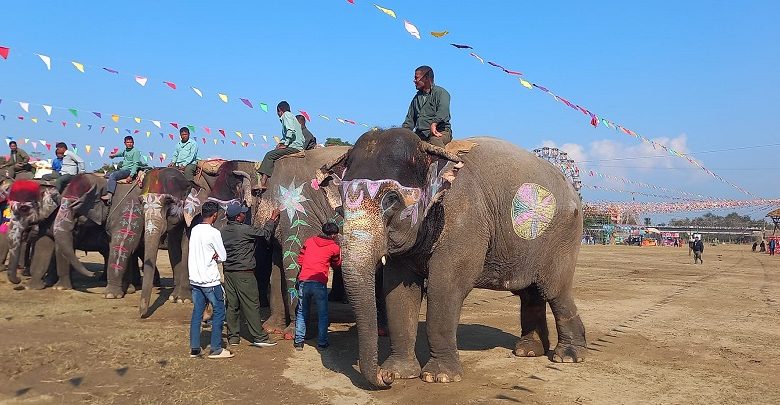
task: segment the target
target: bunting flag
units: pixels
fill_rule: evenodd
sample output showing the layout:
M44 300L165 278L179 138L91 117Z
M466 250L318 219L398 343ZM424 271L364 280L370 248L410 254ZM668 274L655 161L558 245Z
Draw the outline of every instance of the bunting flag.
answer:
M69 112L75 116L73 117L78 117L78 111L75 109L72 108L68 109Z
M169 87L174 90L176 89L176 84L172 82L167 81L163 81L163 83L167 85Z
M153 120L151 121L157 128L161 128L161 122L157 120Z
M112 114L111 117L111 118L114 122L118 122L120 117L120 116L116 114Z
M170 122L170 125L176 129L179 129L179 127L178 123L174 122Z
M38 119L36 118L32 118L30 119L33 123L37 123L38 121Z
M0 47L0 57L2 57L4 59L8 59L10 48L6 47Z
M210 135L211 133L211 131L209 127L203 127L204 131L208 134Z
M47 70L51 70L51 58L48 56L40 54L37 54L37 55L43 62L46 65L47 69Z
M306 111L302 110L299 110L300 114L304 116L307 121L311 121L311 119L309 115Z
M71 62L76 69L82 73L85 73L84 66L84 65L78 62L73 61Z
M445 30L446 31L438 31L430 32L431 35L437 38L440 38L445 36L450 33L449 32Z
M482 58L475 53L473 52L472 51L469 55L475 58L480 61L480 62L484 64L484 62L483 58Z
M450 45L451 45L456 48L461 49L473 49L472 47L468 45L460 44L451 43Z
M225 103L229 102L228 101L228 96L224 94L220 93L218 93L219 98Z
M93 112L93 114L99 118L103 119L102 118L102 114L99 112Z
M114 74L118 74L120 73L116 70L110 68L104 67L102 69L110 73Z
M139 117L134 117L135 122L137 123L141 123L141 120L143 120Z
M250 108L253 108L253 106L250 100L244 98L240 98L240 101Z
M414 25L410 22L405 20L404 22L404 26L407 31L409 34L417 39L421 39L419 32L415 25Z
M20 107L26 112L29 112L29 103L25 102L19 102Z
M145 86L148 80L146 77L139 76L135 76L135 81L140 85L143 87Z
M375 7L379 10L387 15L393 17L391 18L396 18L396 15L394 11L390 9L382 7L378 5L374 4Z
M722 209L732 210L737 208L756 207L775 207L780 205L780 199L768 199L736 200L733 199L729 200L709 200L705 201L691 200L685 200L670 202L589 202L583 205L583 213L586 216L609 215L610 213L631 212L639 214L706 211Z
M203 96L202 92L198 88L192 87L191 88L198 96L202 98Z
M268 105L265 103L260 103L259 106L264 112L268 112Z

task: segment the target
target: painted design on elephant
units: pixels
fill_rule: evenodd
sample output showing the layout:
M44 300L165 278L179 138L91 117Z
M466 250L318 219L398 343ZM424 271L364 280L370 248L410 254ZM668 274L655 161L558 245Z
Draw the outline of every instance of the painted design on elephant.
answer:
M147 194L143 196L143 209L146 215L145 231L146 235L155 235L159 230L155 223L154 219L159 218L162 216L161 210L163 206L163 201L164 195L160 194Z
M295 179L293 179L288 187L280 185L278 201L279 205L278 210L286 212L290 221L290 230L296 232L287 237L283 244L285 250L283 253L283 259L291 258L291 262L285 269L285 271L296 270L296 275L300 268L297 260L298 253L302 247L302 242L300 238L300 228L304 226L312 226L304 220L308 215L302 203L310 200L303 195L304 182L297 186L295 184ZM289 287L287 288L291 301L298 297L298 291L295 287L297 281L297 277L291 277L287 279Z
M140 208L140 204L135 200L131 200L125 205L120 218L120 228L112 234L113 243L113 248L116 252L116 260L110 264L111 269L118 272L124 270L128 257L132 253L126 246L130 246L134 245L135 239L140 235L133 229L133 225L136 219L142 217L142 213Z
M184 212L189 216L193 217L197 209L200 205L200 201L198 197L199 191L197 188L193 188L188 195L185 200L183 208Z
M235 203L239 203L239 205L241 201L237 198L235 198L228 200L221 200L214 197L209 197L208 196L207 201L212 201L218 203L220 207L222 210L226 210L228 205Z
M517 235L524 239L534 239L540 236L549 226L556 212L556 201L554 195L548 190L540 185L533 183L524 183L519 188L514 197L511 210L511 217L514 230Z
M404 210L401 212L400 219L411 218L412 226L417 223L420 208L419 204L424 198L424 193L420 188L404 186L397 181L392 179L375 180L359 179L348 181L342 183L345 219L354 220L359 219L365 216L368 205L372 207L376 206L384 213L393 205L384 200L388 195L387 191L394 190L398 193L405 206ZM369 195L371 204L364 204L366 202L364 190L360 186L364 186ZM379 203L376 202L377 195L382 195Z
M0 233L6 234L10 225L10 221L12 216L10 204L6 201L3 201L0 205L0 211L2 212L2 216L0 218Z
M55 219L53 227L54 231L64 231L63 223L71 223L72 221L71 211L73 204L78 200L75 198L63 198L60 207L59 211Z

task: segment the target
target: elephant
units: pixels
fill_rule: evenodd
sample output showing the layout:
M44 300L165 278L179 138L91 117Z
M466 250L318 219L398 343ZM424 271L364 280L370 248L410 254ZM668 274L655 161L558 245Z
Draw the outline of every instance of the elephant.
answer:
M427 382L450 382L462 380L463 370L457 349L456 332L464 299L473 288L509 291L521 297L521 335L513 352L518 356L542 356L549 350L545 311L548 302L554 316L559 340L552 354L552 361L582 362L586 349L585 332L573 298L572 284L583 221L580 195L557 167L501 139L480 137L450 143L446 149L421 141L415 133L403 128L366 131L347 154L319 172L323 184L339 182L345 218L342 245L344 282L356 317L359 341L359 366L361 374L376 387L389 387L396 378L420 378ZM380 263L385 264L383 290L385 295L390 337L390 357L378 365L374 288L375 273ZM422 369L414 351L422 294L427 296L426 325L430 358Z
M55 246L52 228L60 201L60 195L53 186L29 180L16 180L11 187L9 197L12 216L8 229L9 251L9 262L7 268L8 281L18 285L21 281L17 274L17 268L24 249L23 246L26 242L31 248L30 252L31 260L30 267L31 277L28 288L39 289L46 287L50 283L43 280L52 265L55 253ZM95 275L82 266L75 270L86 276L91 277ZM88 246L84 246L84 250L99 250ZM105 258L108 251L101 251ZM59 288L59 283L54 285Z
M282 333L286 339L292 339L297 301L296 279L299 269L297 261L298 252L305 240L320 233L321 227L326 222L342 223L342 219L324 193L319 190L321 186L313 176L316 170L347 152L348 148L340 145L322 148L315 148L304 152L286 156L276 161L273 175L268 181L266 191L254 200L253 212L253 224L264 224L274 209L282 210L272 243L272 270L269 295L271 314L262 327L268 331L274 333ZM341 284L339 274L334 274L334 286L332 299L340 299L339 294ZM337 186L329 186L333 188L331 195L338 195Z
M140 283L138 259L144 224L140 198L140 188L135 184L119 184L112 205L108 206L98 199L104 192L107 182L104 177L93 174L86 173L74 176L61 194L61 204L54 223L54 235L56 242L58 286L63 289L72 289L69 274L70 265L82 272L87 271L75 255L75 247L85 248L84 244L91 241L94 249L108 252L108 262L106 268L107 285L103 297L111 299L124 297L125 293L132 293Z

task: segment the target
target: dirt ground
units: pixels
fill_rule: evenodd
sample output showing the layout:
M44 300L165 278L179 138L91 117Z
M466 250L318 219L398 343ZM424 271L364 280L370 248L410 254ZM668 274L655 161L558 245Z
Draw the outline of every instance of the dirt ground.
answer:
M102 299L102 288L94 286L73 291L14 291L2 276L0 294L0 403L262 403L575 403L579 404L630 403L780 403L780 304L780 258L751 252L749 246L706 246L703 265L694 265L686 249L663 247L583 246L576 271L576 299L587 333L589 356L582 364L556 364L546 357L518 358L510 354L519 331L519 300L505 292L475 290L466 300L458 333L459 348L465 371L463 382L441 385L427 384L418 379L396 381L390 390L369 390L357 370L357 337L349 305L331 303L331 347L321 354L308 344L303 352L295 352L288 340L273 348L252 348L245 341L235 349L237 357L227 360L188 359L188 324L192 305L166 302L147 320L138 319L138 293L119 300ZM424 308L418 340L418 357L425 363ZM387 355L387 338L380 338L380 358ZM90 254L84 261L97 263L98 257ZM170 277L170 270L163 268L163 277ZM550 329L555 328L548 310ZM163 288L161 299L171 291Z

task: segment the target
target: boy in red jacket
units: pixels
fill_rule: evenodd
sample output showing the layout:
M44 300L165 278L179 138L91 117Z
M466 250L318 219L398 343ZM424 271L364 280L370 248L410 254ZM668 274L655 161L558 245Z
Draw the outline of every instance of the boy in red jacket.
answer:
M300 272L298 276L298 287L299 299L296 314L296 322L294 344L295 350L303 350L304 340L306 333L306 318L310 311L310 304L313 299L318 309L318 351L329 347L327 331L329 325L328 310L328 298L327 285L330 267L337 268L341 267L341 256L340 247L336 241L339 231L338 225L329 221L322 226L322 235L309 238L305 241L298 258L298 262L300 266Z

